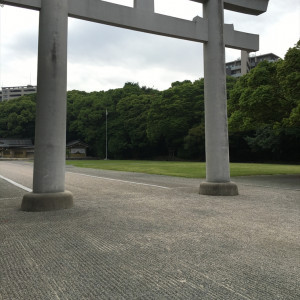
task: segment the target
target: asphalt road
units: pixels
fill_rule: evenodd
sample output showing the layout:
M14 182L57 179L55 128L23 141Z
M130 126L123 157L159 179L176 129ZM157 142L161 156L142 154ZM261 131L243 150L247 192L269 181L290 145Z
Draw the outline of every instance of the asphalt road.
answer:
M75 206L71 209L53 212L31 213L20 211L21 198L27 191L10 183L8 179L30 189L32 185L32 162L0 162L0 261L0 299L271 299L300 299L299 278L300 245L299 232L300 176L269 176L233 178L238 183L240 195L233 197L202 196L197 193L200 180L173 177L66 167L66 189L74 194Z

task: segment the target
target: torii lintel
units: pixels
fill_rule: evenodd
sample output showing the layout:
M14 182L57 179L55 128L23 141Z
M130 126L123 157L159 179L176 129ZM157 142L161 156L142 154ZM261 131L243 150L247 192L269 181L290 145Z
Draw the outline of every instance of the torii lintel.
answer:
M266 12L268 5L269 0L224 0L224 8L228 10L234 11L242 13L254 15L258 15L263 13ZM208 1L209 0L190 0L192 1L200 3L204 3Z
M207 20L197 17L192 21L182 19L168 16L156 13L152 10L152 4L144 7L148 9L142 9L145 1L135 1L135 7L133 8L108 2L96 0L69 0L68 16L75 18L110 25L133 30L197 42L203 43L208 42L208 37ZM232 25L224 25L224 36L225 46L229 48L244 50L251 52L259 50L259 39L258 35L235 31ZM42 0L0 0L0 3L25 8L36 10L40 10ZM245 2L263 2L269 0L253 0ZM245 0L224 0L231 3ZM201 3L205 0L193 0ZM140 2L140 6L136 5Z

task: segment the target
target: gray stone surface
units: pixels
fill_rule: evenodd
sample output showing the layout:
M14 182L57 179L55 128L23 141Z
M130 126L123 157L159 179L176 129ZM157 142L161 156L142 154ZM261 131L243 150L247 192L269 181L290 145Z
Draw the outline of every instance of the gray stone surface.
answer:
M35 139L35 152L33 182L33 193L27 194L23 197L21 208L26 211L39 211L63 209L72 207L73 203L73 198L71 193L65 191L65 170L66 120L66 93L67 71L67 43L68 21L68 1L64 0L43 0L40 15L39 25L38 74L37 105Z
M225 64L225 48L223 34L224 14L223 1L215 0L209 0L203 6L203 17L208 20L209 28L208 32L209 41L203 45L204 57L204 71L205 75L204 79L205 135L206 171L206 180L209 182L230 182L229 157L228 132L227 125L227 106Z
M203 3L203 16L208 22L208 42L204 44L203 48L204 52L204 71L205 75L204 79L205 119L205 142L206 164L206 183L200 184L200 194L209 195L238 195L238 189L236 185L230 182L229 155L228 130L227 121L227 106L226 83L225 60L225 45L223 32L224 22L224 10L223 1L215 0L210 0Z
M270 175L250 176L246 176L234 177L234 180L238 183L246 185L255 186L257 186L276 189L287 189L296 190L300 191L300 174L295 174L293 175Z
M224 8L230 10L234 11L248 14L257 15L264 13L267 9L269 0L250 0L252 1L244 0L224 0ZM190 0L192 1L202 3L204 3L208 0Z
M39 28L38 69L37 96L35 142L33 188L33 193L49 193L64 192L65 188L65 163L66 141L66 97L67 75L67 44L68 22L68 0L43 0L40 13Z
M154 0L134 0L134 8L147 11L152 13L154 13Z
M134 8L126 6L118 5L104 1L94 0L69 0L69 16L74 18L116 26L134 30L156 34L171 37L198 42L207 42L207 24L206 20L199 18L197 22L167 16L156 13L152 13L152 0L138 0L141 2ZM237 49L243 49L249 51L259 51L259 36L255 34L251 34L238 31L233 28L232 24L226 24L224 34L226 47ZM243 0L229 0L224 2L229 8L229 2L233 3L240 2L239 8L248 8L257 14L263 13L267 7L268 0L257 0L253 1ZM37 10L41 10L41 1L35 0L2 0L1 2L5 4ZM200 14L200 11L194 14Z
M212 182L200 182L199 194L206 195L213 195L218 196L216 195L223 196L234 196L238 195L238 189L237 185L233 182L216 183Z
M66 182L66 188L72 191L76 199L76 205L72 209L37 213L20 211L21 199L25 192L0 179L0 299L211 299L258 299L267 300L300 298L299 279L299 225L300 185L296 175L291 177L294 182L288 190L285 182L283 190L280 183L285 180L283 175L274 187L263 187L278 177L270 177L259 186L259 178L252 177L234 180L239 184L239 195L234 197L203 196L197 193L199 180L121 172L105 171L67 167ZM32 164L23 162L0 162L0 174L24 185L32 178Z
M21 206L21 210L25 211L36 212L47 211L72 208L73 204L73 197L72 193L68 191L52 193L34 193L32 192L24 195Z

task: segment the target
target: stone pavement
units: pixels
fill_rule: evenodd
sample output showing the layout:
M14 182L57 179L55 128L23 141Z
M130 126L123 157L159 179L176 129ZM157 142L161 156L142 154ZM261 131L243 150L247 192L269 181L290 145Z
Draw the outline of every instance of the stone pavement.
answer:
M197 181L177 178L171 184L169 177L150 175L147 182L160 183L168 188L133 184L94 177L85 177L77 174L78 169L73 168L71 173L67 173L67 189L74 193L76 205L72 209L52 212L32 213L19 211L22 196L25 192L0 178L0 299L190 299L300 299L299 281L300 277L299 264L300 260L299 217L300 192L297 188L298 176L293 176L289 181L295 181L295 185L266 187L259 185L255 177L250 180L237 178L240 195L233 197L200 196L196 192ZM106 175L98 171L87 171L93 176ZM127 174L127 181L130 176L140 176ZM118 178L125 178L119 173Z

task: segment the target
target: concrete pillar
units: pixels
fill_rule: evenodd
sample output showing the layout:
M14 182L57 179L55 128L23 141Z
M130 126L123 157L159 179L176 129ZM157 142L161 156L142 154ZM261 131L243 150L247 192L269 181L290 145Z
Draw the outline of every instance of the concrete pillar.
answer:
M147 11L152 12L154 12L154 0L134 0L134 8Z
M249 56L249 52L242 50L241 53L241 75L245 75L246 74L250 71Z
M200 183L200 194L211 195L234 195L238 194L238 190L236 184L230 182L229 155L227 116L226 76L225 65L225 47L223 34L224 18L224 7L223 0L209 0L203 3L203 14L205 19L208 20L208 42L204 44L204 86L205 108L205 130L206 152L206 182Z
M67 71L67 44L68 22L68 0L42 0L42 5L40 13L39 28L38 67L37 98L36 120L35 143L33 187L33 192L25 195L23 198L21 209L27 211L41 211L68 208L73 205L73 197L71 193L65 190L65 163L66 141L66 93Z

